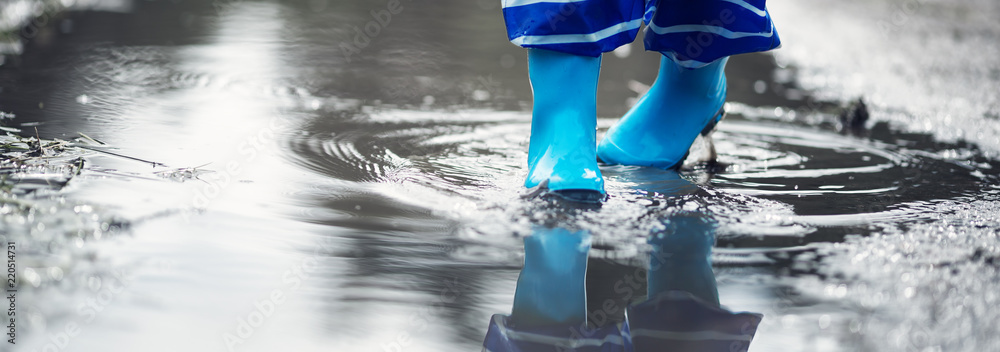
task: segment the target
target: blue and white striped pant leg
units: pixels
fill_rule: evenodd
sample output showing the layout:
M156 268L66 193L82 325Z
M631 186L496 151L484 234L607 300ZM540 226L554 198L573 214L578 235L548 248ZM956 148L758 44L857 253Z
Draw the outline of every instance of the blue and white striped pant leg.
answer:
M620 46L634 41L642 24L645 10L645 0L503 0L502 7L509 39L515 44L527 48L543 49L578 55L596 57L605 52L611 51Z
M622 338L619 325L607 325L601 328L575 325L555 325L542 327L522 328L517 328L510 326L510 317L498 314L492 316L483 347L483 352L634 352Z
M503 0L503 10L508 36L513 43L526 48L537 48L594 57L633 41L642 23L647 24L644 42L647 50L660 52L685 67L696 68L730 55L771 50L780 46L780 41L765 5L766 0Z
M645 301L627 308L627 319L622 328L622 335L632 352L653 352L666 350L680 352L722 352L747 351L763 318L763 314L748 312L733 312L704 301L687 292L679 291L668 291L655 296Z
M724 57L739 54L771 50L780 46L780 41L765 5L765 0L708 0L704 1L682 0L650 0L652 16L647 19L647 27L644 34L644 42L647 50L657 51L672 59L683 67L698 68Z

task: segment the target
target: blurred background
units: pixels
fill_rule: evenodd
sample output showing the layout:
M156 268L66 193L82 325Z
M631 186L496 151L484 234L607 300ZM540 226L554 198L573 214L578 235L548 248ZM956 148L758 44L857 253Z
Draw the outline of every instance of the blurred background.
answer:
M523 254L520 241L540 226L589 231L594 236L587 281L592 325L620 322L623 306L642 297L621 298L620 282L646 270L646 237L663 229L678 210L706 214L719 224L713 262L721 303L731 309L765 315L749 351L990 351L1000 347L1000 239L1000 21L1000 3L990 0L807 0L767 4L784 46L772 52L733 57L727 66L729 115L714 135L720 163L673 171L603 166L610 198L601 207L580 207L522 198L531 103L525 51L507 41L498 0L446 1L400 0L396 9L390 1L262 0L0 0L0 125L7 134L0 142L0 240L17 243L17 345L1 344L0 351L261 351L281 348L305 351L480 351L491 314L509 313ZM598 98L599 133L603 133L654 80L659 58L636 42L604 55Z

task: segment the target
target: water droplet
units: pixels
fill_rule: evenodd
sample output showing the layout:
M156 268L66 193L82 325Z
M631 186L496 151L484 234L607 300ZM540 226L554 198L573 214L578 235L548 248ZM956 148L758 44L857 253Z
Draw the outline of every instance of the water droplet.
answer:
M791 328L797 324L797 316L793 315L786 315L781 317L781 323L783 327L787 329Z
M41 277L36 273L34 269L30 268L25 268L23 271L24 278L31 286L36 287L40 286L41 281Z
M100 277L96 276L91 276L88 280L88 286L92 291L96 291L100 289L102 285L102 282Z
M831 319L829 315L824 314L820 316L818 321L818 325L820 329L825 329L829 327L831 322Z
M754 82L753 89L757 94L764 94L766 91L767 87L767 83L761 80L758 80Z
M847 286L842 284L836 288L834 293L836 297L841 298L845 297L847 293Z
M472 95L472 99L479 101L485 101L490 99L491 95L488 91L484 90L475 90Z
M855 319L850 322L849 326L849 330L853 333L860 333L861 329L861 322Z
M57 267L50 267L48 270L48 274L50 278L57 281L62 280L64 274L61 268Z

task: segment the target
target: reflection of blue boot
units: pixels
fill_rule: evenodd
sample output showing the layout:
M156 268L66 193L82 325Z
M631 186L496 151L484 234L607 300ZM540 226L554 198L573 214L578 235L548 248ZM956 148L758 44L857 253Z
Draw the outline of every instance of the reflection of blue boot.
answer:
M601 61L599 57L587 57L537 49L529 49L529 74L534 98L530 142L528 154L529 172L524 186L531 188L542 185L557 193L582 195L586 198L600 199L604 195L603 179L596 161L596 92Z
M663 351L665 346L670 346L669 351L723 352L746 351L762 318L761 314L744 312L736 313L720 307L717 285L710 261L711 249L714 244L716 222L706 214L696 213L681 213L670 217L665 223L667 230L651 235L648 241L653 247L647 279L648 299L627 309L627 319L622 329L622 335L628 336L627 342L635 352Z
M649 90L623 118L611 127L598 146L598 155L604 163L670 168L680 166L685 158L690 147L699 133L707 134L722 117L722 109L726 94L726 84L724 69L727 58L720 59L704 67L696 69L682 68L669 58L662 57L657 79Z
M715 307L719 306L718 291L714 274L711 267L711 249L715 242L714 232L717 225L715 220L706 215L698 213L682 213L670 217L664 224L668 227L665 231L651 235L648 239L653 248L650 258L650 267L648 271L647 282L648 297L652 298L669 291L684 291Z
M590 246L590 237L584 232L573 232L558 228L540 230L524 240L525 253L524 266L518 278L511 317L514 323L521 327L563 324L577 326L586 322L586 299L585 282L587 257Z

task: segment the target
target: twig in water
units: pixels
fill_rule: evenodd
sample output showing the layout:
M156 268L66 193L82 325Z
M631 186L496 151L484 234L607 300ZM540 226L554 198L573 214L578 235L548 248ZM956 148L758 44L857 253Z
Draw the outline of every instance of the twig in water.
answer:
M133 160L151 164L154 167L160 166L165 167L169 167L165 164L161 163L142 159L121 154L111 152L99 149L93 148L88 146L78 145L79 148L85 149L98 152Z
M78 132L79 135L88 140L96 144L101 145L107 145L105 142L98 140L87 135L81 132Z
M44 147L36 126L34 129L36 133L36 140L38 144L39 152L40 156L45 156Z

